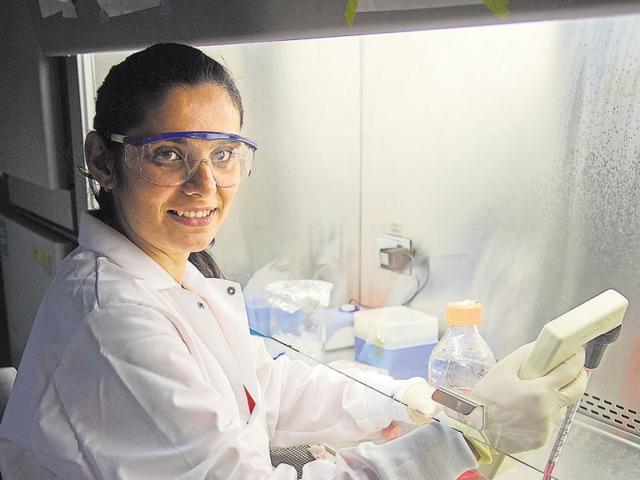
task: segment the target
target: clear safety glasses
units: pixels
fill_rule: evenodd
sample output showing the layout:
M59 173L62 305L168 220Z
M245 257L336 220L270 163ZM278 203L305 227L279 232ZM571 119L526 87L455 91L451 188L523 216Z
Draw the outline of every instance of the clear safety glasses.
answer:
M249 139L235 134L218 132L190 131L188 132L169 132L145 138L139 138L112 133L111 140L124 145L124 159L127 166L151 183L161 186L177 186L189 180L195 173L203 161L208 160L217 187L231 187L237 185L241 180L249 175L253 166L254 154L258 144Z

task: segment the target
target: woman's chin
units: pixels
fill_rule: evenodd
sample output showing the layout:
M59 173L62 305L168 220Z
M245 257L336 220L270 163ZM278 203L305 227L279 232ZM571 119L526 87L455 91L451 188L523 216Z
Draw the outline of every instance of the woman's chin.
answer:
M210 245L213 240L213 236L209 239L195 242L190 242L188 246L184 246L187 247L182 249L186 251L190 254L198 252L205 250Z
M195 232L191 232L186 235L173 236L171 240L175 249L190 253L202 251L208 247L214 239L218 229L209 228L205 231Z

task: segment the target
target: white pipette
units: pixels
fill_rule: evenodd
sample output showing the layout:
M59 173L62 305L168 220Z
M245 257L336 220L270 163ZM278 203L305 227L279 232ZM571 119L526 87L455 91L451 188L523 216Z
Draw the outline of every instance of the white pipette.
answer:
M520 378L531 379L545 375L577 352L582 345L587 344L585 366L588 376L598 365L607 345L614 342L619 336L622 321L628 305L628 300L615 290L608 290L555 319L544 326L537 339L532 352L520 371ZM561 426L544 471L544 479L549 480L564 445L579 406L578 402L569 407Z

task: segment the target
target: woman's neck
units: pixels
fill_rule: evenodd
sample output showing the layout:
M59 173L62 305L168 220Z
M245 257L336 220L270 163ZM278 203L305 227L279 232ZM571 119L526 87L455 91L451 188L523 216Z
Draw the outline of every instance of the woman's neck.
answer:
M131 228L125 228L116 218L112 227L124 235L141 250L165 270L178 284L182 285L184 278L184 274L189 255L189 252L175 251L170 251L159 248L145 241L143 238L136 234L135 230Z

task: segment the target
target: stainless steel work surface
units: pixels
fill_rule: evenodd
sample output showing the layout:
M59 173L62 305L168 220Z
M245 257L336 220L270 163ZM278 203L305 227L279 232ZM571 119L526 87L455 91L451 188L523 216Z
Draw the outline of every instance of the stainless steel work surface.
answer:
M613 479L628 480L640 478L640 445L633 442L633 436L583 415L578 414L553 474L558 480L592 480ZM551 440L545 447L531 454L515 456L525 463L522 464L508 459L494 478L498 480L519 480L540 479L553 443Z

